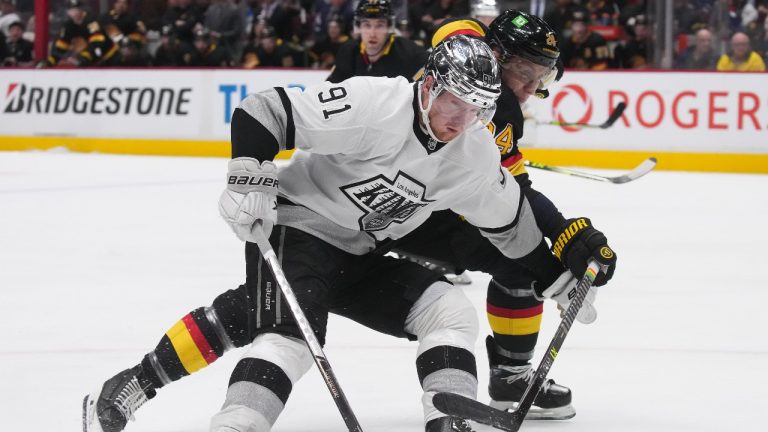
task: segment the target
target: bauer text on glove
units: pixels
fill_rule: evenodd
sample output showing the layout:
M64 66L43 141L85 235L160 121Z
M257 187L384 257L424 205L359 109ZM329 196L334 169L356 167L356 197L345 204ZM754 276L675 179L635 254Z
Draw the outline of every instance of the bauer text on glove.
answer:
M254 158L240 157L228 162L227 186L219 199L219 212L235 233L241 240L255 242L255 230L262 230L268 238L277 217L276 197L278 189L277 169L274 163L270 161L264 161L260 162Z

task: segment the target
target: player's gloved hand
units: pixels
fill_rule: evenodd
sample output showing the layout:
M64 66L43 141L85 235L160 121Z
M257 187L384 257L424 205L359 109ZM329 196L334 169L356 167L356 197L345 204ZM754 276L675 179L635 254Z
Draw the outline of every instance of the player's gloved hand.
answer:
M595 229L588 218L577 218L567 220L556 239L553 239L552 252L576 278L580 278L584 275L590 259L596 260L600 264L608 267L600 272L595 281L594 286L601 286L606 284L612 277L615 269L617 257L613 250L608 246L606 237L603 233Z
M572 295L580 278L575 277L571 272L567 271L561 274L548 288L543 291L544 298L550 298L556 301L562 317L570 304ZM584 324L590 324L596 320L597 316L597 312L594 305L596 298L598 288L593 285L588 292L576 317L578 321ZM544 299L535 294L540 300Z
M254 230L262 230L268 238L277 218L277 210L276 198L278 190L277 168L273 162L269 161L260 162L253 158L241 157L230 160L228 164L227 187L222 194L219 201L219 212L224 219L231 227L239 239L244 241L255 242Z

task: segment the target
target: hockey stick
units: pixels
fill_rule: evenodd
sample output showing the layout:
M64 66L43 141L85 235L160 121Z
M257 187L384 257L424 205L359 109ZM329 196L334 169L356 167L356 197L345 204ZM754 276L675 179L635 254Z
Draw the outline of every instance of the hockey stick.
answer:
M277 283L287 302L296 322L320 372L349 431L354 432L362 432L362 429L350 406L320 345L306 317L301 309L297 299L285 275L270 243L262 231L257 229L255 240Z
M587 294L599 272L605 270L595 261L591 259L587 269L582 278L569 296L573 295L573 299L568 307L552 340L531 381L521 399L516 410L510 412L493 408L483 403L454 393L441 392L434 394L433 403L435 407L444 413L492 426L505 431L517 432L531 407L580 309Z
M619 102L610 114L607 120L601 124L591 124L572 122L562 122L554 120L550 121L536 121L537 124L541 125L545 125L567 127L593 128L606 129L611 127L623 113L626 108L626 102Z
M658 160L654 157L650 157L628 172L618 176L606 176L554 166L548 165L541 163L525 160L524 165L528 167L569 175L577 177L616 184L621 184L633 181L647 174L655 168Z

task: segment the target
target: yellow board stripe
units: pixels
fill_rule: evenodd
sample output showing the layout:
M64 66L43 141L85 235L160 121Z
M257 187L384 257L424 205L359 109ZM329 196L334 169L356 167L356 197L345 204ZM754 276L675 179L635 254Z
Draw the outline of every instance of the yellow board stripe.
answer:
M768 174L768 154L707 153L681 152L586 150L565 149L527 148L523 150L527 159L551 165L617 169L631 169L648 157L655 156L659 159L656 170L755 173ZM94 152L116 154L182 156L204 156L231 157L230 143L225 141L138 139L53 136L0 136L0 151L46 150L56 148L63 148L77 152ZM288 159L293 152L288 151L279 153L277 159Z
M166 335L171 342L177 355L186 371L191 374L207 366L208 362L204 359L192 337L183 321L178 321L172 328L167 331Z
M231 146L229 141L179 140L146 139L103 138L55 136L0 136L0 151L46 150L61 148L76 152L90 153L92 152L114 154L143 155L224 157L231 157ZM277 159L289 159L293 151L286 151L278 154Z
M512 335L516 336L533 334L539 332L541 326L542 314L527 318L509 318L499 317L491 314L487 314L488 319L491 329L496 333L504 335Z

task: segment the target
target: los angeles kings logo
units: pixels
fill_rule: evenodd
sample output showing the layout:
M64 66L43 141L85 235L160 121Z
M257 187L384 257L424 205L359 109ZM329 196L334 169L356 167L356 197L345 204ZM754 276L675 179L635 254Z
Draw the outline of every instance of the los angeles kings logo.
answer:
M390 180L383 175L339 188L353 203L365 213L359 220L360 229L364 231L376 231L386 229L391 223L403 223L420 209L433 201L424 198L426 187L400 170L394 180Z

